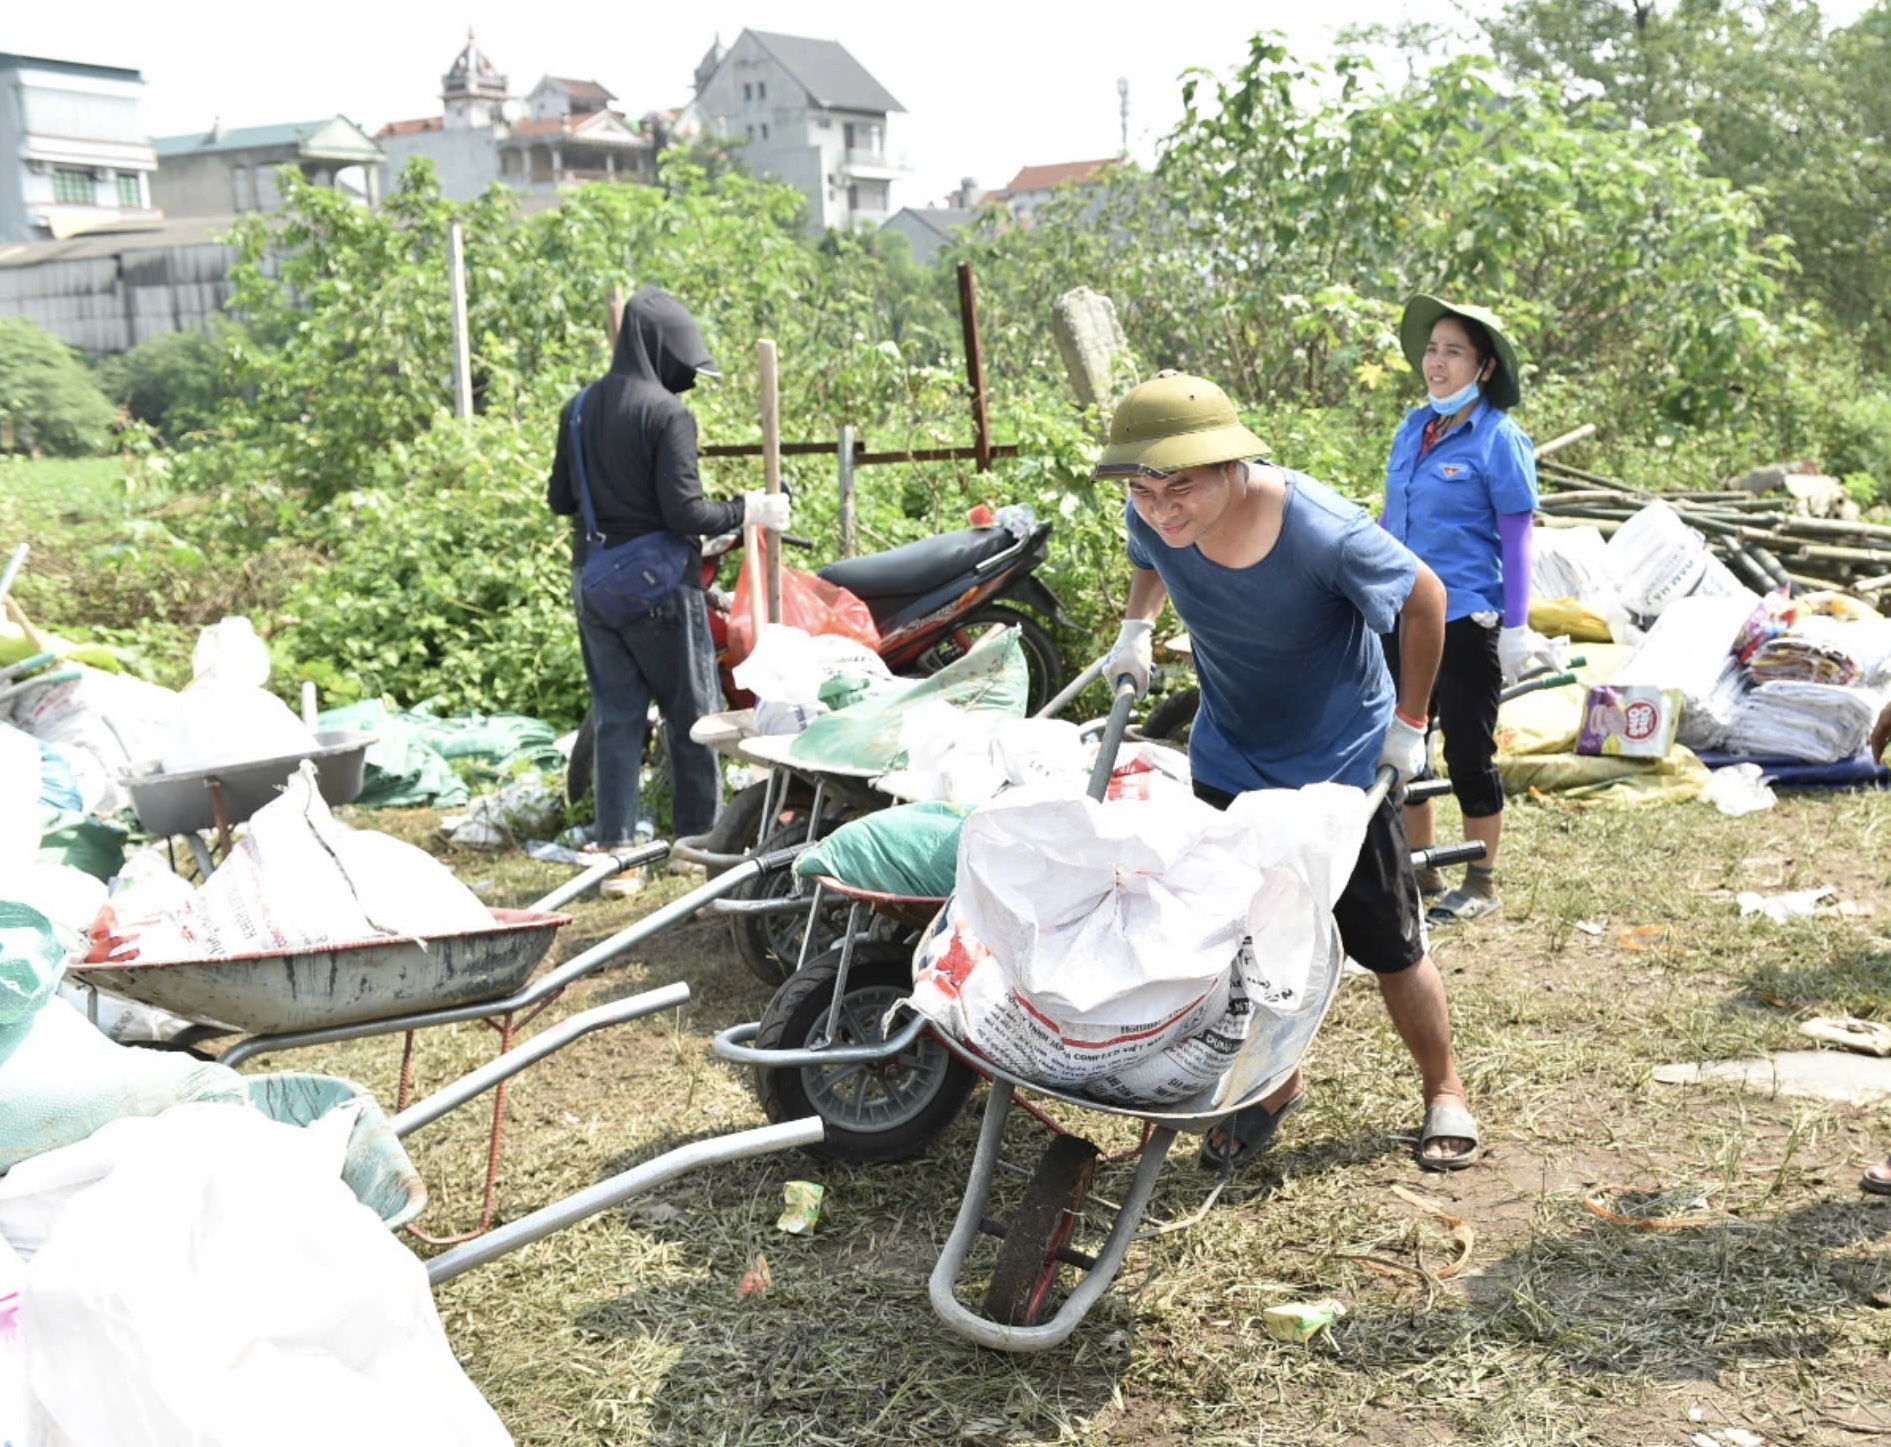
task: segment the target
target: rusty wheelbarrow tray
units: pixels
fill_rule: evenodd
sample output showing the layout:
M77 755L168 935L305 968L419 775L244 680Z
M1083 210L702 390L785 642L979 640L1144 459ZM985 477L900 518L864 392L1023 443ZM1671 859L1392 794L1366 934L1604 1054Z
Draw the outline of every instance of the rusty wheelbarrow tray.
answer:
M274 1034L349 1026L410 1013L494 1000L520 989L542 961L560 927L570 922L568 914L496 908L489 928L426 939L393 938L193 960L113 960L97 955L71 971L83 983L195 1020L253 1034Z

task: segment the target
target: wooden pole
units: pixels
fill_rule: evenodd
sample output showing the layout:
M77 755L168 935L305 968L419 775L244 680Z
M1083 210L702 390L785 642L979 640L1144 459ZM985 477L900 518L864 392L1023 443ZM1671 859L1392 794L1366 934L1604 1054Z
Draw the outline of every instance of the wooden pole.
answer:
M1581 441L1594 434L1597 429L1594 423L1586 423L1573 430L1548 441L1535 448L1535 456L1541 458Z
M978 316L975 279L970 263L961 261L957 266L957 272L967 373L972 403L976 471L990 471L992 455L981 335Z
M781 493L781 451L777 348L774 339L764 338L758 341L761 387L761 405L766 492L772 496ZM769 621L779 623L782 617L781 547L779 533L770 528L767 538L767 600Z
M621 330L623 315L628 297L623 287L614 287L610 292L607 299L607 331L610 347L613 353Z
M454 367L457 416L463 419L472 418L473 409L462 227L458 219L449 222L449 276L454 336Z
M855 489L854 432L851 425L843 425L840 430L838 454L839 484L839 500L842 556L850 558L855 555L857 540Z

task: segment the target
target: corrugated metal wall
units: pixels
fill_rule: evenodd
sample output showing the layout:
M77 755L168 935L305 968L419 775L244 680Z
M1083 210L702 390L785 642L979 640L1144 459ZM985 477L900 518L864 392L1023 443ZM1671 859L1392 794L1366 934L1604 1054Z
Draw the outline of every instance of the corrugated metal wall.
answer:
M120 354L148 336L198 327L219 312L235 291L227 275L237 255L233 247L205 244L130 250L108 257L56 260L0 267L0 315L23 315L92 355Z

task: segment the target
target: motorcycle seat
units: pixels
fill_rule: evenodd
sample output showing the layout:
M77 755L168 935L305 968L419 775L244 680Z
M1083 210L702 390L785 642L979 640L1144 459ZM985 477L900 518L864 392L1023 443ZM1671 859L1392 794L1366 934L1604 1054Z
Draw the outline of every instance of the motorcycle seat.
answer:
M1003 527L953 531L886 551L832 563L818 570L818 575L865 600L887 597L917 597L970 572L981 562L1012 547L1017 540Z

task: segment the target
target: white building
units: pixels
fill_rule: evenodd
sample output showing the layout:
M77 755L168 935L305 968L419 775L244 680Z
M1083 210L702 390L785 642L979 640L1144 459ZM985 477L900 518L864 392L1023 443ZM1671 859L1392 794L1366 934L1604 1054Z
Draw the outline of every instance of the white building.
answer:
M140 109L144 80L136 70L0 53L0 242L63 238L125 221L148 226L161 218L151 201L150 177L158 165L155 150L143 130Z
M888 118L905 108L838 42L744 30L726 51L715 43L696 71L696 94L687 115L705 133L736 145L743 164L756 173L773 176L796 187L807 197L811 229L881 225L893 210L890 188L907 170L890 160L887 147Z
M521 101L509 94L508 81L469 30L467 43L442 79L442 115L392 122L375 136L385 154L381 185L384 195L410 157L424 155L434 160L443 194L453 201L471 201L497 181L526 194L555 192L563 187L597 181L653 181L656 144L646 130L611 108L612 93L596 81L547 76Z

